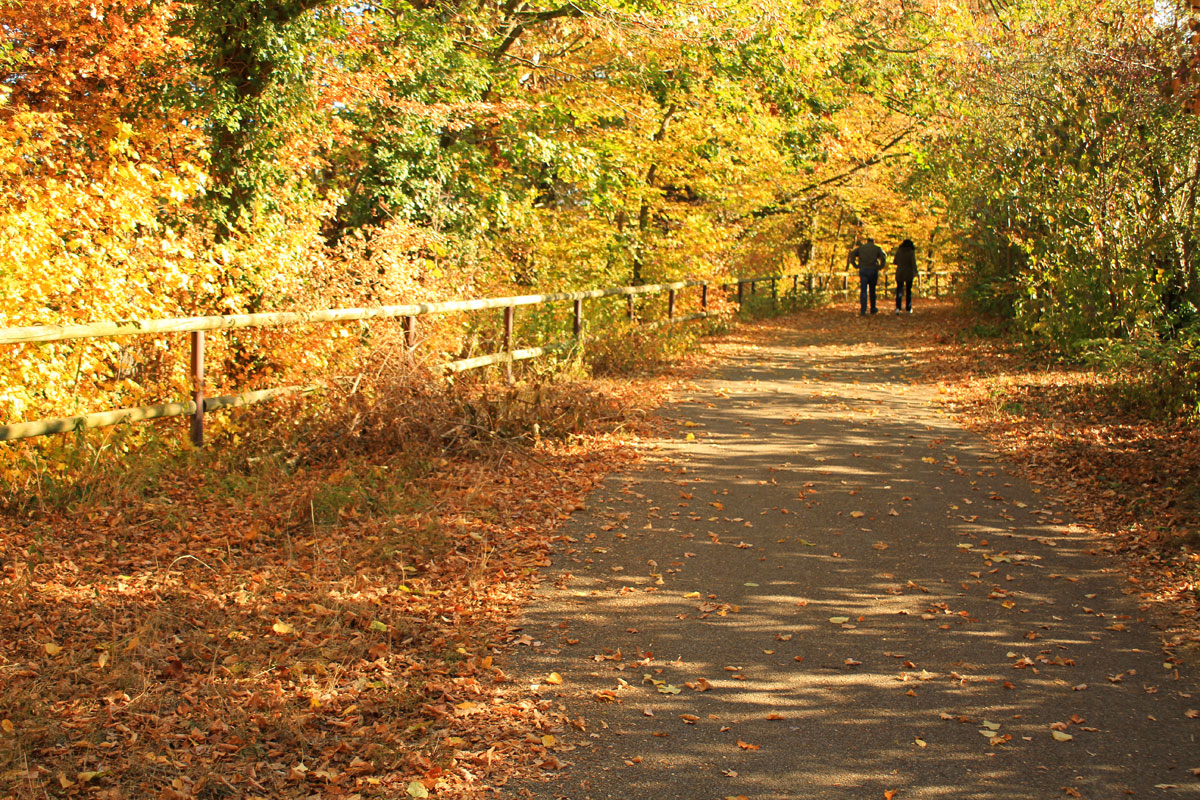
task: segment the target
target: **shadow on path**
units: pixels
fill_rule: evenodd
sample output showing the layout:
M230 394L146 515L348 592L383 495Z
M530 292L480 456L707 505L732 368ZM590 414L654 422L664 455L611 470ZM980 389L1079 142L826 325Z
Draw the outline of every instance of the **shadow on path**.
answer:
M1165 661L1153 626L1088 540L1041 491L1010 475L979 440L961 430L932 404L937 388L920 384L911 368L920 351L906 336L907 319L873 319L849 326L826 310L775 323L769 343L745 335L722 369L666 410L679 427L642 472L613 476L572 522L546 589L526 615L527 647L517 647L509 671L576 723L555 739L555 755L568 766L545 783L507 787L506 796L586 798L884 798L893 789L897 798L1199 797L1200 721L1187 715L1200 705L1192 666Z

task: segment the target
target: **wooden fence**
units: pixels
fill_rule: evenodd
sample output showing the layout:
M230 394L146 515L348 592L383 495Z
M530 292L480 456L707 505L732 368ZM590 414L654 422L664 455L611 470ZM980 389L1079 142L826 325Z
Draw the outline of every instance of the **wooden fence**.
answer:
M282 312L1 328L0 345L28 344L134 335L190 334L191 400L83 414L75 416L0 425L0 442L153 419L191 416L191 440L198 446L203 445L205 413L259 403L284 396L315 391L319 386L291 386L212 397L205 396L205 346L206 332L382 319L403 319L406 346L411 350L416 347L417 318L429 315L504 309L503 349L496 353L452 361L444 365L446 372L455 373L503 363L511 379L512 363L574 348L583 341L584 300L621 296L627 297L627 316L633 321L635 297L667 293L667 317L646 323L650 326L687 322L708 317L710 287L735 288L738 305L745 303L748 286L750 296L756 295L759 284L769 283L772 302L778 303L780 283L790 278L793 299L801 292L849 293L858 289L849 272L746 278L728 283L713 284L707 281L688 281L575 292L304 312ZM561 302L573 302L573 338L532 348L514 349L514 320L517 307ZM685 316L676 316L678 294L688 288L699 288L699 312ZM941 292L939 273L932 273L934 295Z

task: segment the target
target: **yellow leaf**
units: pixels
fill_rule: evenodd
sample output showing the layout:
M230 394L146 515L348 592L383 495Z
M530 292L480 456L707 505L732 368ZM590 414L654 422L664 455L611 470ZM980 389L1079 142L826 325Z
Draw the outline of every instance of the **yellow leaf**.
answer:
M408 785L406 791L409 796L413 798L429 798L429 793L423 783L414 779Z
M542 736L541 739L542 744L547 748L552 747L556 744L556 738L552 735L547 734Z
M1073 736L1062 731L1056 730L1051 731L1053 738L1057 741L1062 742L1071 741L1073 738Z
M278 620L272 625L272 629L276 634L283 635L287 635L294 632L293 626L287 623Z
M545 683L553 685L558 685L562 684L563 680L562 676L556 672L551 672L545 679Z
M104 668L107 664L109 660L109 655L107 651L104 651L99 654L97 662L97 666L100 668Z
M853 518L861 518L865 517L865 512L859 511L853 511L849 514Z
M688 441L694 441L696 437L694 433L688 432L686 435L685 440Z
M0 721L0 728L6 733L11 734L15 732L15 727L10 719L5 718L4 720Z
M927 742L920 738L915 738L914 742L918 747L923 748L927 747Z
M46 642L43 646L46 653L51 656L56 656L61 653L63 648L58 644L51 642Z
M701 595L701 593L697 591L692 591L694 592L689 592L683 595L684 598L699 598Z

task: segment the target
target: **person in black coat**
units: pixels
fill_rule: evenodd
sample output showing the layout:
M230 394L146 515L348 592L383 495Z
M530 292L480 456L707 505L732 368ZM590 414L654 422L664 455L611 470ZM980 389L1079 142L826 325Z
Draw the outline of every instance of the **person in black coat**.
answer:
M895 272L895 313L900 315L902 308L902 298L904 302L904 310L908 313L912 313L912 286L917 273L917 267L915 253L915 246L911 239L907 239L899 245L893 257Z
M852 266L857 268L860 276L860 315L866 315L868 307L868 299L871 314L876 314L876 289L879 272L886 264L887 258L885 252L876 245L873 238L868 237L865 243L860 244L851 251L848 257L848 263Z

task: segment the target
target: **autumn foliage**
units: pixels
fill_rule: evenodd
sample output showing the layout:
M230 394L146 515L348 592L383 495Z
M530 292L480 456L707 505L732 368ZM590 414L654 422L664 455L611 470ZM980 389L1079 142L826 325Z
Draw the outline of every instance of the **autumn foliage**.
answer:
M922 272L949 265L963 271L978 328L1006 328L1062 360L1104 372L1097 391L1125 411L1185 418L1196 411L1200 317L1197 124L1180 84L1164 94L1161 76L1190 55L1185 24L1169 25L1123 4L1013 4L750 2L449 3L436 0L0 0L0 327L376 305L701 278L841 270L855 237L917 241ZM496 314L421 318L416 354L408 355L398 321L224 332L208 337L210 395L289 385L318 387L305 398L212 419L210 451L192 452L179 425L147 425L3 445L3 689L0 776L13 796L386 796L469 789L511 757L549 763L543 707L480 704L505 679L489 649L507 633L498 621L528 587L557 525L604 470L628 457L625 439L662 386L572 385L564 377L636 375L677 355L697 332L652 333L627 321L622 304L589 306L589 333L612 334L587 351L519 370L512 386L474 377L445 382L440 363L493 350L503 331ZM17 422L183 399L190 393L184 336L137 337L7 346L0 367L0 421ZM565 308L536 309L518 314L519 343L556 342L571 325ZM661 297L640 307L645 318L663 314Z

